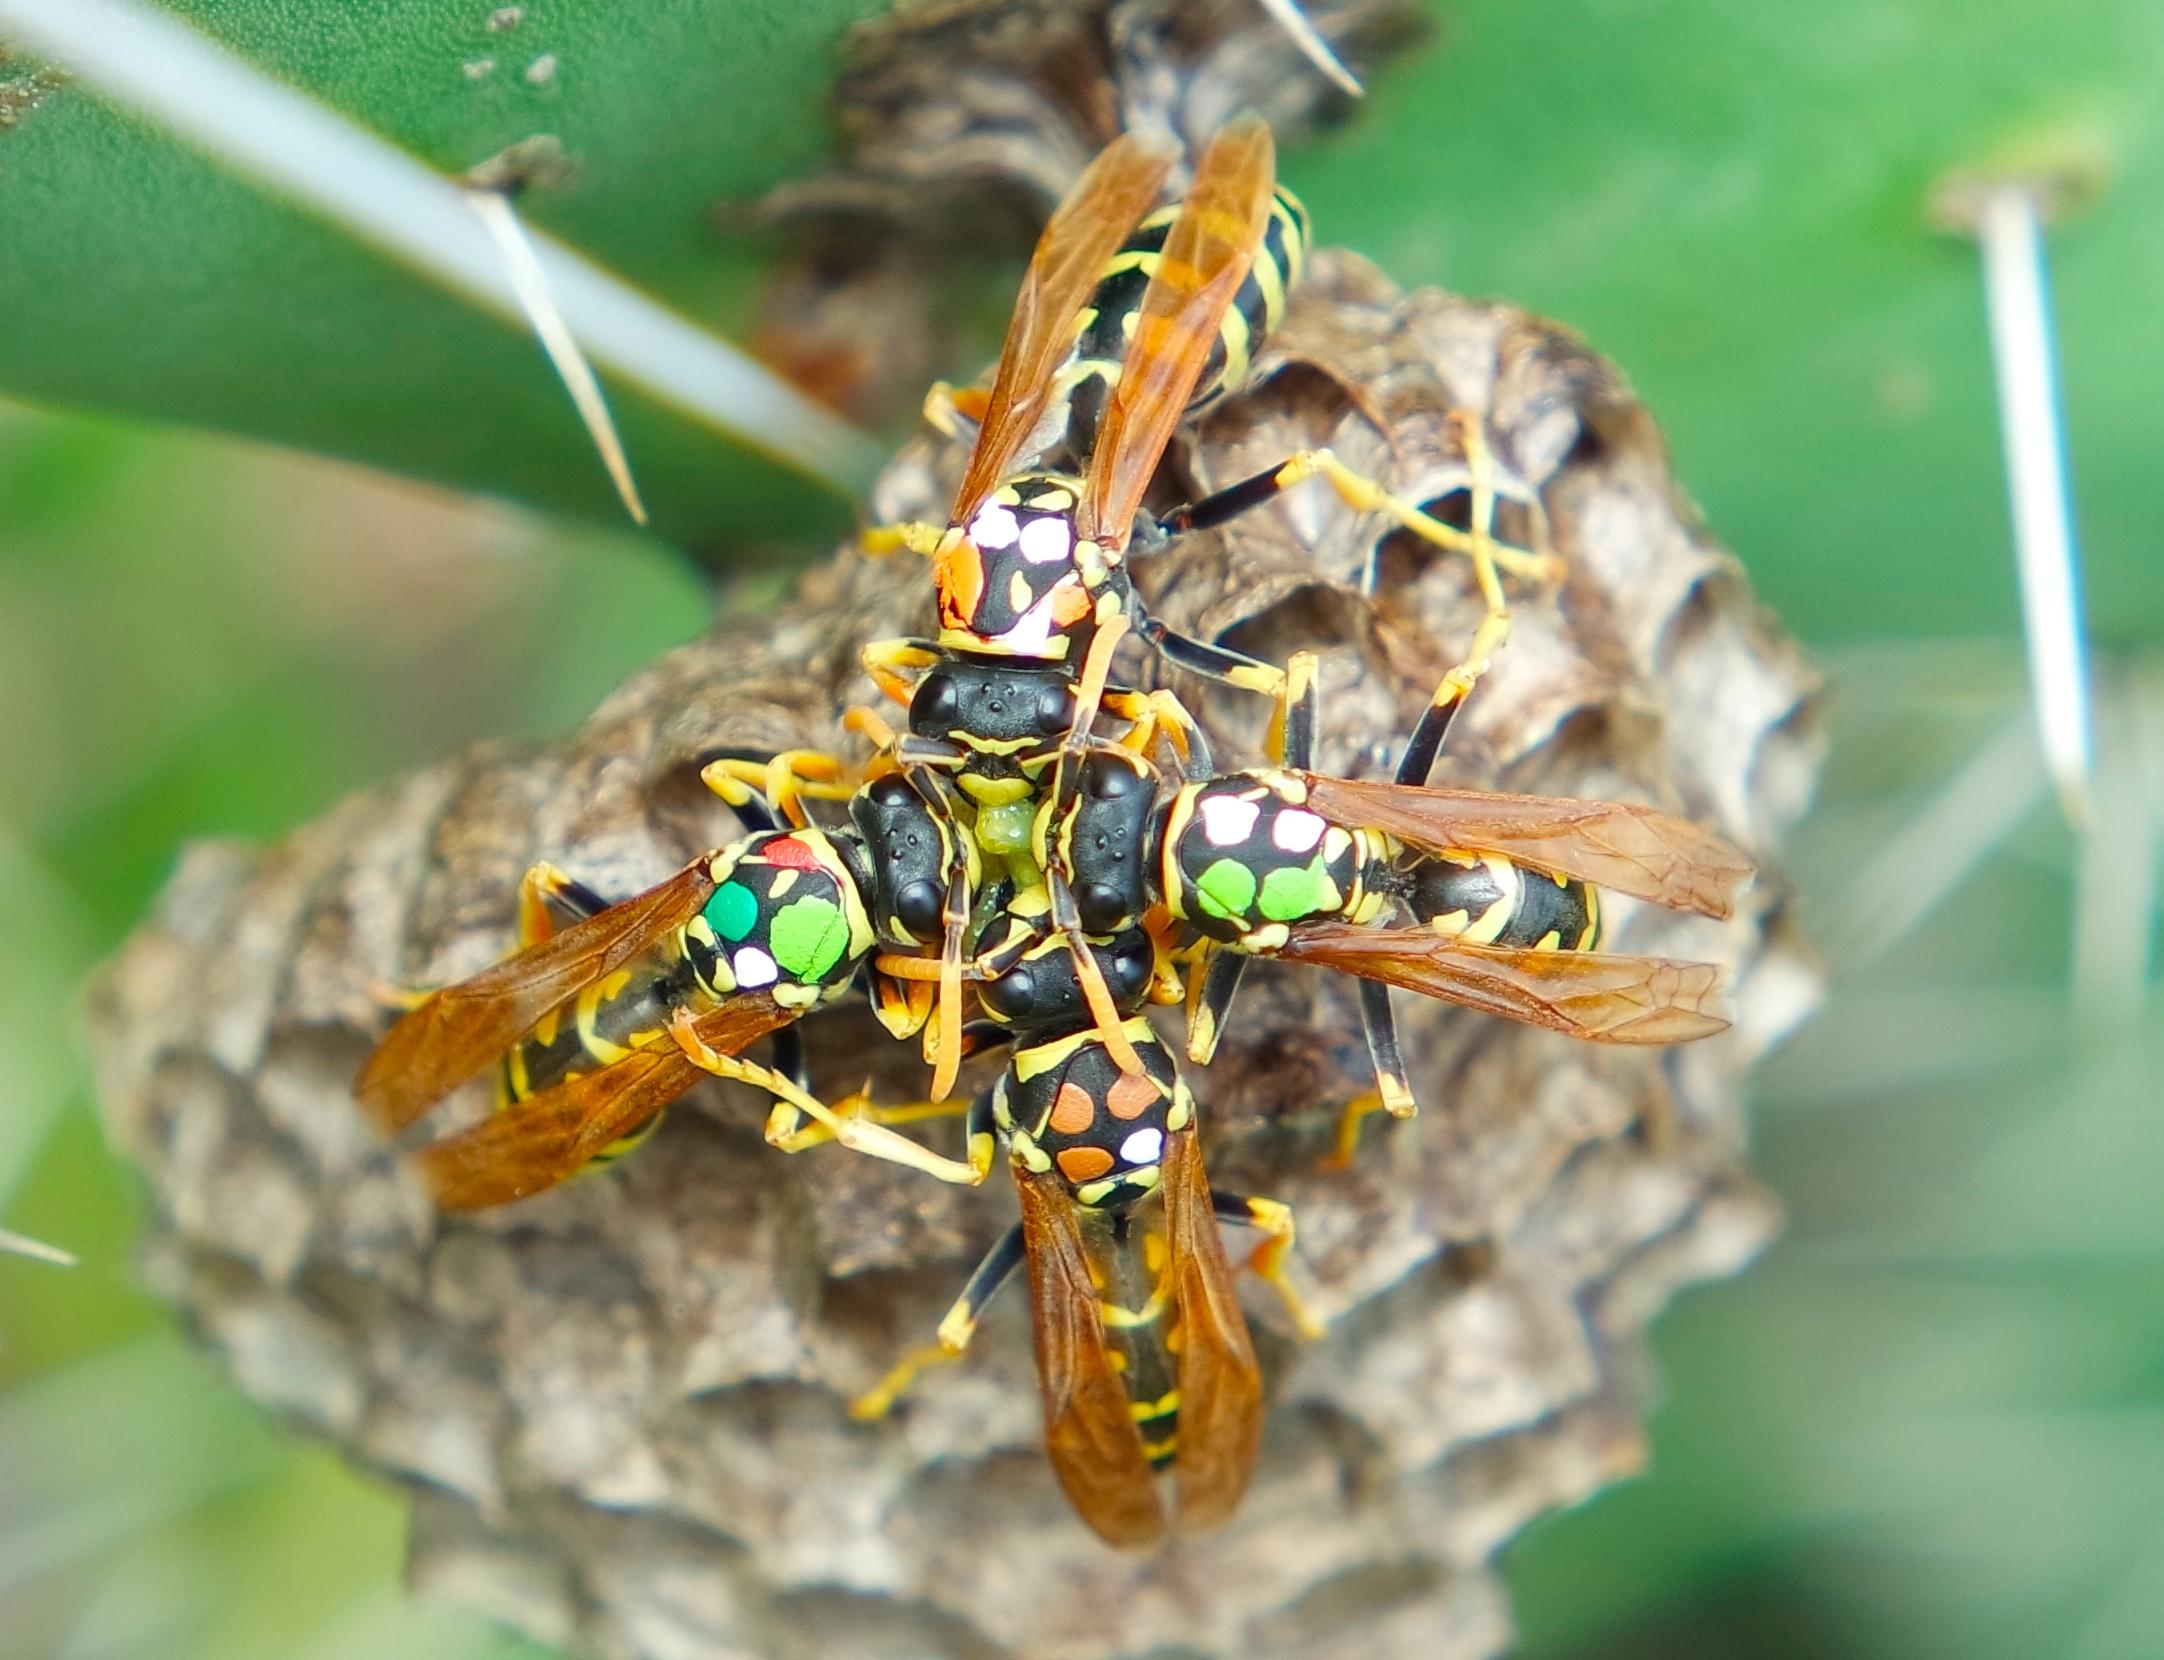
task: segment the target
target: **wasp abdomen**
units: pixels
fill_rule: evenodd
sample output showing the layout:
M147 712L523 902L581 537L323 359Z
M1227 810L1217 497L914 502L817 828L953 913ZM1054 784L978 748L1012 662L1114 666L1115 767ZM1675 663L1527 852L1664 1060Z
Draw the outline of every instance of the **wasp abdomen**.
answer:
M1111 389L1117 384L1146 290L1181 204L1174 202L1146 218L1111 260L1080 317L1076 348L1066 375L1072 386L1068 447L1077 456L1087 456ZM1188 407L1198 409L1245 384L1262 340L1281 323L1288 300L1303 273L1310 235L1307 211L1292 193L1280 186L1274 193L1259 249L1225 314Z
M1590 951L1598 944L1600 921L1598 891L1577 879L1556 877L1497 855L1467 853L1422 856L1407 873L1406 899L1416 916L1428 927L1472 943L1512 948Z

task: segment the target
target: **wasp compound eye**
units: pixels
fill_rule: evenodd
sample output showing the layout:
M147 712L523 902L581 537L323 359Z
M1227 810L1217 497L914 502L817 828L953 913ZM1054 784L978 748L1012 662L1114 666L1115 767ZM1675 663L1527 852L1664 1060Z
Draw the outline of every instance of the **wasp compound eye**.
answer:
M919 800L915 788L899 775L891 775L866 785L865 792L874 803L884 809L907 807Z
M1064 682L1044 687L1037 696L1036 719L1039 731L1047 737L1062 735L1072 727L1077 713L1076 699L1071 685Z
M1128 896L1122 888L1105 882L1083 882L1072 888L1084 932L1098 934L1110 932L1129 920Z
M960 700L958 690L951 675L935 671L924 678L913 695L910 710L911 730L921 735L944 735L954 727L960 716Z
M1036 977L1030 965L1022 964L979 986L979 999L994 1018L1010 1021L1018 1020L1032 1012L1037 994Z
M937 936L941 929L943 900L941 892L933 882L921 880L903 885L894 896L894 915L915 938L928 939Z

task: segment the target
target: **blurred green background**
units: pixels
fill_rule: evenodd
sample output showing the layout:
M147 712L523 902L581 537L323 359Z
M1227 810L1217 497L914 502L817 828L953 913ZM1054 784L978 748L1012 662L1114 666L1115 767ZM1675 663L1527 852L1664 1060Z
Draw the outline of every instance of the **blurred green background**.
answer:
M1804 916L1836 971L1829 1005L1758 1080L1756 1162L1790 1211L1788 1237L1745 1278L1691 1295L1659 1325L1650 1473L1537 1530L1511 1559L1528 1652L1554 1660L1633 1656L2153 1656L2164 1624L2164 1027L2152 978L2164 771L2164 562L2154 558L2164 229L2164 9L2147 0L1618 5L1437 4L1442 46L1385 73L1360 119L1284 161L1322 229L1409 280L1504 296L1573 322L1626 369L1670 432L1680 479L1835 680L1833 761L1792 857ZM355 788L482 735L560 731L624 673L761 587L717 591L663 538L625 533L547 369L525 340L65 88L10 104L32 67L1 57L0 390L75 412L0 404L0 1082L0 1224L77 1250L77 1272L0 1256L0 1650L30 1656L318 1657L530 1654L480 1625L405 1604L397 1499L261 1421L128 1279L140 1194L103 1149L73 1033L77 995L193 836L273 837ZM869 6L650 5L630 29L584 0L528 8L515 63L477 5L376 0L329 28L282 5L197 0L179 9L444 167L465 167L545 124L585 167L532 215L691 314L740 329L759 252L708 210L816 158L833 26ZM2053 232L2063 378L2100 680L2097 828L2076 838L2051 806L2030 732L1975 255L1925 225L1934 180L2012 148L2089 156L2106 174L2097 203ZM646 491L675 540L709 547L847 515L682 418L618 394ZM458 496L231 439L136 423L163 416L360 458L488 492ZM520 67L553 48L562 72L537 86Z

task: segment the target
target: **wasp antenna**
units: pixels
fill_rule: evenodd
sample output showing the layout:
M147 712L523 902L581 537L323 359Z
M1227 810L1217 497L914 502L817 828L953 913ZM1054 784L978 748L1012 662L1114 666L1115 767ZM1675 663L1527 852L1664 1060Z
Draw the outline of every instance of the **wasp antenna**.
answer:
M604 394L575 336L566 324L517 212L506 195L494 188L469 187L466 199L491 235L514 294L566 388L628 513L637 524L645 526L649 520Z
M1296 0L1259 0L1263 7L1323 75L1353 98L1364 96L1364 86L1348 69L1300 8Z

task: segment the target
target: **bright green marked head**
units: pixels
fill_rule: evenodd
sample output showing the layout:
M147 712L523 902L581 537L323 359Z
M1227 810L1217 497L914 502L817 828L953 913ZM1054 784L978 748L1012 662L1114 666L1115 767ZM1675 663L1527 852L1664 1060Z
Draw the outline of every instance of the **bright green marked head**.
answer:
M824 979L843 956L851 933L844 912L828 899L807 895L784 905L774 917L770 933L771 953L777 963L797 981L813 985Z
M1254 874L1245 866L1230 858L1216 860L1206 868L1196 883L1197 898L1201 909L1209 914L1229 920L1243 917L1255 898L1257 884Z
M719 937L731 943L739 943L750 933L757 921L759 905L757 896L745 885L732 881L718 886L708 900L704 909L705 918Z
M1307 867L1282 868L1270 873L1261 884L1260 913L1271 922L1290 922L1336 910L1339 903L1338 889L1328 874L1324 859L1318 855Z

